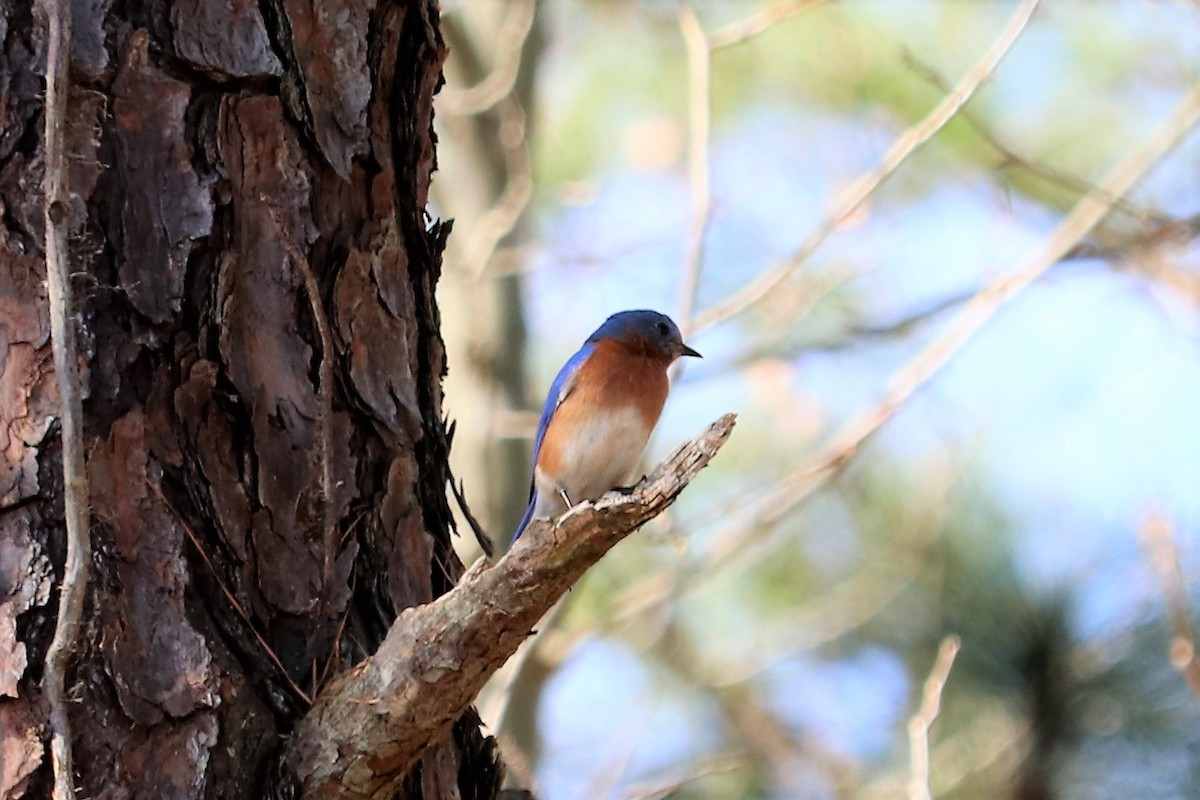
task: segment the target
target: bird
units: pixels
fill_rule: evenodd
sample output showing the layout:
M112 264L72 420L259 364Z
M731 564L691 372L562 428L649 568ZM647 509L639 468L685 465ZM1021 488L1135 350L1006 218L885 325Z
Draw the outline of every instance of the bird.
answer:
M669 390L668 369L680 356L701 357L700 353L684 343L679 328L668 316L652 310L628 310L609 316L557 373L546 399L534 441L529 503L512 539L514 544L534 517L555 517L581 501L595 499L626 481L637 465L663 409Z

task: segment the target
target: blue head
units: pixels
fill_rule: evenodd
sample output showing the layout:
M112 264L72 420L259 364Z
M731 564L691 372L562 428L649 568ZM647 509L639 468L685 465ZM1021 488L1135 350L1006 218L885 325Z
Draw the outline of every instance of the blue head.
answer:
M681 356L700 357L700 353L683 343L681 334L677 326L669 317L652 310L633 310L620 312L609 317L588 339L589 344L604 340L612 340L621 343L634 352L653 357L673 361Z

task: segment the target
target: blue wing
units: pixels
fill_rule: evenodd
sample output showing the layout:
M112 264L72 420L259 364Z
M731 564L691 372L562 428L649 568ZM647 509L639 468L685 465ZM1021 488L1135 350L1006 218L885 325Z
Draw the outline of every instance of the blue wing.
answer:
M570 393L573 387L574 378L582 364L589 358L596 347L590 340L564 364L552 384L542 411L534 444L532 465L536 467L545 433L556 410ZM536 486L532 473L530 479L529 502L527 508L513 538L514 543L521 534L531 519L535 505Z

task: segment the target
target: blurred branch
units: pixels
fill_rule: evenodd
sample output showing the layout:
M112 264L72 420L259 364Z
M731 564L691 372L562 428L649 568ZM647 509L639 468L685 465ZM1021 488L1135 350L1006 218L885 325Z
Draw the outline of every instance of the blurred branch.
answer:
M1170 649L1170 659L1172 664L1183 676L1193 694L1200 700L1200 662L1196 654L1196 636L1192 622L1193 616L1188 600L1177 548L1174 539L1174 527L1170 519L1163 513L1157 511L1146 518L1140 529L1140 536L1150 561L1162 580L1172 638Z
M491 726L498 734L507 733L511 722L510 714L514 694L519 686L531 672L542 656L541 649L546 639L545 635L537 635L526 643L510 664L511 670L499 695L497 704L486 718L493 721ZM569 605L569 597L564 597L538 622L534 633L541 634L556 628ZM527 763L531 761L530 754L525 752L515 737L509 736L508 741L519 753L519 758Z
M1180 220L1165 218L1163 222L1145 230L1132 233L1123 237L1110 237L1111 241L1100 243L1080 242L1064 255L1064 259L1086 259L1110 261L1133 259L1146 252L1153 251L1174 243L1182 243L1200 236L1200 215Z
M1167 287L1194 306L1200 308L1200 278L1185 270L1174 269L1161 258L1146 257L1157 253L1168 244L1190 241L1200 236L1200 214L1184 219L1176 219L1159 211L1141 206L1124 198L1110 198L1113 208L1122 212L1137 222L1143 229L1122 236L1109 233L1102 242L1087 241L1078 243L1064 257L1064 261L1075 259L1093 259L1111 262L1133 261L1136 272L1151 281ZM1068 173L1026 158L1001 141L985 124L967 109L963 109L958 116L971 127L979 138L1001 158L1001 166L1016 166L1060 187L1081 196L1098 191L1089 182ZM945 91L947 82L931 67L906 50L904 54L905 62L915 74L940 90Z
M1149 283L1167 290L1174 296L1184 300L1195 310L1200 310L1200 273L1185 268L1175 263L1155 248L1148 248L1142 251L1131 254L1130 261L1134 273ZM1195 219L1195 235L1200 234L1200 216Z
M971 127L979 138L1001 158L1001 166L1013 165L1026 170L1049 182L1082 196L1095 192L1095 187L1088 182L1068 173L1036 162L1021 155L1004 143L978 118L964 107L959 113L959 117ZM941 92L949 91L948 82L931 66L921 60L909 50L905 49L902 57L905 64L919 77ZM1166 224L1171 220L1162 214L1139 206L1124 198L1110 198L1112 207L1125 213L1142 223L1149 221L1158 224Z
M781 0L754 15L733 23L728 24L710 33L707 38L708 48L712 51L742 43L761 34L777 23L806 9L821 4L825 0Z
M941 533L946 497L957 473L947 470L941 478L922 478L919 492L910 494L900 518L892 520L892 544L898 545L883 558L864 553L861 567L844 580L820 591L814 598L778 616L764 619L743 637L738 637L715 653L697 653L693 659L696 671L711 687L749 683L784 659L838 640L885 612L907 590L925 575L925 581L936 580L930 574L938 569L936 560L929 557L930 548Z
M84 457L81 378L71 281L69 239L73 223L64 132L68 110L69 70L72 30L72 10L68 0L44 0L38 6L46 24L46 91L44 105L43 155L44 163L42 180L46 278L49 300L52 353L60 404L63 494L66 547L54 634L46 654L42 684L49 712L54 800L75 800L72 736L65 681L72 654L77 647L91 568L89 486Z
M746 765L756 773L769 772L779 782L791 785L782 787L785 794L798 789L798 765L802 764L824 774L833 786L844 787L851 783L853 765L844 756L823 746L811 737L798 736L791 726L780 718L777 707L759 697L760 684L750 681L725 681L720 672L716 672L694 647L677 614L670 612L661 631L642 650L653 655L661 665L675 675L687 686L702 690L712 701L723 722L723 729L731 732L731 746L739 750Z
M812 230L794 254L786 261L762 274L724 301L702 313L696 322L696 330L709 327L731 318L770 294L823 245L830 235L874 193L905 161L910 155L943 127L969 100L980 85L996 68L1024 29L1040 0L1024 0L981 59L966 74L954 89L922 120L902 133L885 152L878 164L854 182L835 204L833 211Z
M1057 273L1061 268L1089 261L1105 261L1113 270L1129 272L1152 284L1163 288L1200 310L1200 275L1170 262L1161 252L1166 247L1187 242L1200 236L1200 215L1187 219L1170 221L1160 226L1112 241L1102 246L1082 242L1074 246L1053 267ZM978 287L944 296L890 321L853 324L832 338L789 345L783 337L762 341L724 361L711 363L703 374L709 377L744 368L768 357L786 357L804 354L837 352L851 348L862 342L907 336L916 328L968 302L981 291ZM823 290L820 294L808 296L809 305L829 293ZM810 307L797 312L799 318L806 316Z
M674 776L661 778L632 788L627 796L628 800L664 800L689 784L706 777L739 769L745 765L745 757L730 753L719 753L697 761L685 770L679 772Z
M711 204L708 161L709 157L710 101L710 56L706 39L693 9L685 5L678 9L678 21L687 52L689 112L688 121L688 166L692 208L688 250L680 283L680 296L677 322L684 337L689 334L704 258L704 241L711 214ZM682 362L676 362L675 377L682 371Z
M615 741L601 769L593 775L581 796L589 798L614 797L613 790L626 772L651 721L656 709L656 702L652 701L640 707L637 721L626 720L622 737Z
M910 800L932 800L929 783L929 732L940 710L941 697L955 659L961 645L959 637L951 635L945 638L940 645L936 659L930 674L924 684L922 701L917 711L907 724L911 751L911 779L908 793Z
M850 327L843 338L837 341L807 349L818 349L826 351L841 349L856 340L889 338L908 334L916 327L968 301L976 294L978 290L970 290L946 296L924 307L889 322L874 324L861 324Z
M493 566L480 558L452 590L426 605L403 610L376 653L327 685L287 741L285 759L289 773L295 775L301 797L343 800L389 796L431 741L436 741L457 720L490 676L515 652L541 617L613 546L672 504L692 478L712 459L731 434L736 418L729 413L712 424L702 435L682 446L631 490L610 492L596 501L578 504L556 520L535 520L520 541Z
M798 789L801 764L823 773L833 786L844 787L852 781L853 765L842 755L823 747L811 737L798 737L790 725L779 718L777 709L759 697L758 685L753 682L722 683L706 667L677 622L673 620L653 645L657 661L688 685L704 691L714 704L733 747L739 749L746 765L756 773L769 773L779 782L791 785L780 787L786 795Z
M705 370L705 375L719 375L730 370L742 369L756 363L764 358L813 353L831 353L847 349L864 340L886 339L908 335L913 329L967 302L979 292L977 288L945 296L928 305L890 321L871 324L855 324L845 329L835 338L823 341L805 342L789 347L783 337L759 342L725 362L713 363L710 369ZM801 319L810 312L813 301L825 297L829 291L808 296L809 304L797 314Z
M998 776L1010 776L1030 748L1028 728L1002 707L985 709L964 726L956 728L953 736L942 738L930 751L930 786L932 795L949 794L971 777L977 776L992 768ZM859 800L891 800L904 795L911 780L911 772L901 775L892 773L872 782L854 796Z
M746 546L752 536L790 512L836 472L857 452L865 442L906 403L916 390L927 384L973 335L987 323L1003 305L1020 293L1075 246L1111 208L1110 198L1124 196L1200 119L1200 83L1187 93L1164 122L1144 142L1113 169L1094 193L1089 193L1020 264L974 295L939 336L893 374L881 402L858 413L842 426L815 458L783 480L752 506L757 527L740 526L711 552L711 561L718 561L735 552L745 556L751 550Z
M761 673L777 661L791 653L808 651L831 642L861 627L887 609L906 590L915 584L925 563L918 557L906 553L894 558L880 558L868 563L844 581L824 590L814 599L790 611L780 619L763 622L748 634L746 640L732 644L722 662L705 667L714 682L723 684L746 681Z
M518 75L523 49L533 24L537 0L511 0L508 4L508 12L495 35L497 46L492 69L484 78L471 87L460 89L444 88L438 99L438 109L446 113L461 116L477 114L487 110L511 94Z
M893 521L889 555L883 558L864 555L861 568L833 585L823 587L818 595L778 616L770 616L718 650L695 654L692 668L710 686L728 686L750 681L790 654L814 649L837 640L875 619L924 576L928 580L937 560L929 561L929 550L940 534L948 493L958 472L950 471L922 476L918 489L908 492L902 515ZM610 630L632 623L644 630L649 623L672 618L671 602L679 596L679 590L690 591L702 585L699 574L716 575L707 563L685 571L676 560L628 585L614 596L600 624ZM720 574L725 581L734 578L727 564ZM744 558L737 563L742 569L753 565Z
M813 737L798 737L777 715L776 710L763 703L759 698L752 683L723 687L707 685L727 724L744 743L747 761L756 762L781 781L791 781L792 785L782 787L787 794L799 790L798 765L805 764L824 774L833 786L842 786L850 782L853 766L845 756L820 746Z
M665 608L666 599L653 587L648 588L654 595L649 606L640 615L640 621L657 629L638 649L653 658L687 687L702 691L712 702L721 719L733 752L712 757L722 768L709 770L699 766L659 785L630 790L634 797L659 797L704 775L745 766L755 773L768 771L784 782L796 780L797 766L801 762L827 776L832 784L842 787L851 786L853 766L848 760L808 737L798 737L792 728L778 717L777 711L758 697L757 684L749 680L754 675L732 674L726 664L707 659L693 647L674 610ZM613 606L626 606L622 612L606 611L591 632L613 627L611 623L616 613L636 613L618 598ZM650 582L673 582L675 570L667 569L647 577ZM755 654L758 673L766 668L767 658ZM609 796L593 784L586 796ZM631 587L623 596L637 595L637 588ZM657 619L649 619L653 615L662 617L660 628ZM644 579L637 587L648 586Z
M495 734L506 770L508 779L506 783L515 777L517 786L526 787L526 791L535 792L536 784L533 765L524 750L512 735L502 731L497 730Z
M515 229L532 197L533 191L532 171L526 140L526 118L522 106L511 97L496 108L499 124L499 141L502 147L507 181L499 198L482 214L473 227L464 248L465 258L476 278L483 277L500 242Z
M536 28L538 0L514 0L497 31L488 30L485 36L473 37L468 19L447 18L445 27L454 63L468 80L477 79L476 85L466 89L444 88L439 95L438 108L447 112L445 122L450 141L460 140L473 169L469 180L452 183L434 182L434 192L445 201L455 198L461 201L475 192L495 197L486 208L468 210L450 202L453 215L468 222L466 235L453 238L467 274L478 280L485 275L501 242L516 229L532 197L533 185L531 161L527 146L528 124L526 110L532 102L532 79L540 49L540 37ZM485 73L482 39L493 44L492 70ZM480 181L481 186L470 186L470 180Z

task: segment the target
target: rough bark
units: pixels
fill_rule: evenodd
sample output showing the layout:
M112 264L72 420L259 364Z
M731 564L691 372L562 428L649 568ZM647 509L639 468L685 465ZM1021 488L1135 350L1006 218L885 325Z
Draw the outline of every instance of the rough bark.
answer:
M69 688L80 795L93 798L260 798L289 783L277 766L283 742L324 684L376 649L399 610L428 602L451 587L462 572L450 546L447 451L439 388L445 365L433 296L448 228L428 221L425 208L434 161L432 106L444 54L435 1L73 0L72 84L66 130L72 212L81 225L71 245L83 361L85 438L93 501L94 578ZM45 701L38 690L63 562L62 479L43 252L40 139L46 40L27 2L0 1L0 798L45 797L49 793ZM500 779L493 749L468 709L400 782L403 798L492 797Z
M714 422L703 435L681 447L630 492L611 492L593 503L580 504L557 521L535 520L515 547L493 566L480 558L455 588L428 605L404 610L376 653L326 687L289 741L289 765L301 781L302 797L326 800L387 800L399 779L430 743L438 738L462 713L486 681L531 633L534 625L593 564L632 531L664 510L725 443L735 423L731 413Z

